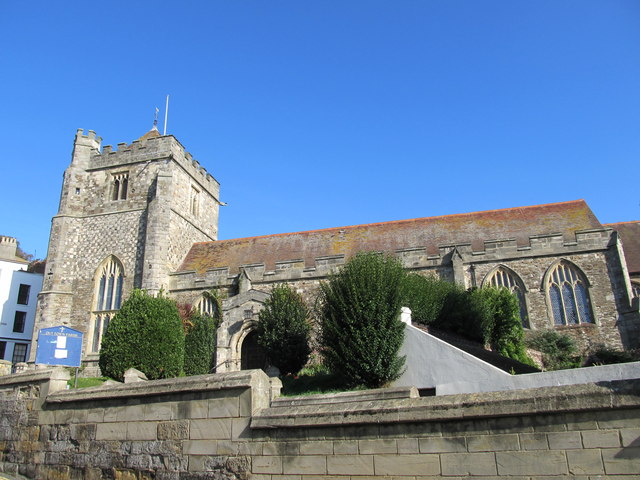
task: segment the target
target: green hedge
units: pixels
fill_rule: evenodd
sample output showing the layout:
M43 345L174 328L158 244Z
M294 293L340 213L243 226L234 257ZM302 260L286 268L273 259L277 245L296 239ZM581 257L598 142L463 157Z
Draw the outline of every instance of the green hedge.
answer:
M154 379L176 377L182 373L184 362L184 335L183 326L175 302L161 295L154 297L141 290L134 290L110 323L103 337L100 352L99 365L103 375L122 381L125 370L132 367L144 372L149 379Z
M274 286L260 313L257 328L257 341L264 350L271 364L277 367L283 375L297 372L307 363L311 350L309 345L311 329L309 321L310 313L301 296L285 284Z
M348 386L364 385L369 388L376 388L388 383L400 376L405 358L397 355L404 339L404 325L399 319L402 302L402 282L406 275L401 264L393 258L370 252L358 254L347 262L340 271L321 284L320 305L320 314L321 331L319 336L320 348L327 366L333 372L342 374Z

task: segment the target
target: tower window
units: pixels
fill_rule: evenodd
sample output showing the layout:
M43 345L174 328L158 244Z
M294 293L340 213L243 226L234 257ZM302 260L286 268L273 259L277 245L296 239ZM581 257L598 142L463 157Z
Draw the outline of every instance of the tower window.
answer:
M574 266L564 261L554 267L547 277L547 292L554 322L555 325L573 325L585 323L593 323L589 294L587 288L587 284L583 274Z
M22 311L16 311L14 317L13 332L18 333L24 333L25 326L26 320L26 312Z
M128 172L114 174L112 178L112 200L127 200L128 182Z
M101 341L110 321L119 309L121 305L124 281L122 264L114 257L110 257L97 271L94 297L95 301L94 305L92 326L93 330L92 343L91 347L93 352L99 352Z
M193 216L198 216L199 208L199 199L200 191L194 187L192 186L191 190L190 201L190 211Z
M27 305L29 300L30 286L31 285L24 284L20 284L19 288L18 297L17 303L23 305Z

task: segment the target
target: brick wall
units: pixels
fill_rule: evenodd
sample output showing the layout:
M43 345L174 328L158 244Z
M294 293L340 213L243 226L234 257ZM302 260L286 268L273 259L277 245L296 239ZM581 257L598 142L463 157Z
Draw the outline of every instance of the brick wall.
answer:
M406 480L481 478L544 479L570 477L586 479L615 478L638 478L640 462L640 380L494 393L419 398L415 389L408 388L277 399L269 403L271 386L262 371L246 371L84 390L51 392L65 382L42 372L0 378L0 472L40 479L143 479L368 480L379 477Z

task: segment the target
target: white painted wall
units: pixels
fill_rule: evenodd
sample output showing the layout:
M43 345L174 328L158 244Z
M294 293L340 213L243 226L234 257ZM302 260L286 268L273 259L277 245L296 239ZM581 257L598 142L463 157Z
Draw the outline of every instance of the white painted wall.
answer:
M4 358L0 358L11 361L15 343L22 343L30 345L34 326L35 314L38 294L42 288L43 274L26 272L27 264L16 261L6 260L0 260L0 341L7 342ZM23 333L13 332L14 321L16 311L22 311L26 312L25 328ZM17 303L20 284L31 285L27 305ZM27 359L29 355L30 347L27 347Z
M402 376L394 382L392 386L415 386L419 388L436 388L436 395L512 390L549 386L567 385L640 378L640 362L589 367L574 369L516 375L512 375L419 329L408 324L405 328L405 340L399 355L406 355L406 368Z

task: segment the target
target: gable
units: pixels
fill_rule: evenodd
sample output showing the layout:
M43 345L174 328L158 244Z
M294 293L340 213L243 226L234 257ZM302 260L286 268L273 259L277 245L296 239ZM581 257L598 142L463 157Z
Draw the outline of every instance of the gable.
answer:
M640 221L632 221L604 225L617 231L621 239L628 270L630 274L636 274L640 273Z

